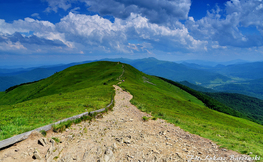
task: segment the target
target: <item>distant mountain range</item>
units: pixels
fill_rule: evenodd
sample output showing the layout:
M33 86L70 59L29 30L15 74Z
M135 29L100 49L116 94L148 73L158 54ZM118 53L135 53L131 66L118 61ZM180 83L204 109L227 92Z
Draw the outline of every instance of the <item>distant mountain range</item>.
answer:
M195 69L187 66L183 64L179 64L174 62L163 61L150 57L152 58L139 59L135 60L123 59L122 58L118 59L105 59L103 60L114 61L118 61L126 63L131 65L143 72L152 75L154 75L166 78L175 81L182 81L186 80L189 82L196 84L200 84L204 86L210 85L211 83L216 82L226 82L231 80L231 79L223 75L213 72L211 72L199 69Z
M263 62L247 62L243 60L236 60L219 64L215 62L208 62L195 60L185 61L178 63L158 60L152 57L148 58L140 59L133 60L124 58L108 59L101 59L107 61L118 61L129 64L133 66L143 72L148 74L163 77L175 81L186 81L192 84L201 86L212 89L216 91L225 92L238 93L258 98L263 99ZM42 79L50 76L56 72L62 71L68 67L79 64L83 63L94 62L92 61L85 61L87 62L72 63L70 64L31 68L27 69L0 69L0 91L3 91L12 86L23 83L30 82Z
M0 69L0 91L4 91L10 87L24 83L29 82L31 82L43 79L48 77L52 75L57 72L61 71L67 68L78 64L92 62L90 61L85 61L87 62L75 63L67 64L63 65L45 66L40 67L23 69L24 68L12 69Z
M226 65L224 66L235 64L240 64L247 63L249 62L244 60L238 59L236 60L229 61L223 62L215 62L211 61L195 60L191 60L179 61L176 63L189 64L193 64L205 66L212 67L219 65Z

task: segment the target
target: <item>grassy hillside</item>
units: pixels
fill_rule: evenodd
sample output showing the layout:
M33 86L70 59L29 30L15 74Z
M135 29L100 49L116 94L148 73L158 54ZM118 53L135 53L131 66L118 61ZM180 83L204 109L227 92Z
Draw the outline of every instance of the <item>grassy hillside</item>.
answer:
M112 85L118 83L117 78L122 74L122 66L116 63L106 62L94 62L94 63L79 65L71 67L48 78L34 83L22 85L6 93L1 91L0 96L0 114L1 118L0 123L0 140L4 139L23 132L28 131L41 126L52 123L61 119L69 117L88 111L103 108L110 103L112 98L114 95L114 89Z
M216 142L223 147L246 154L252 151L254 157L256 155L263 157L263 126L241 118L231 116L211 109L207 107L199 100L178 87L173 85L158 78L144 74L129 65L125 65L125 71L124 75L125 81L121 85L122 88L130 92L134 97L131 102L140 109L160 118L163 118L174 124L179 126L185 130L190 132L212 140Z
M19 84L23 83L28 82L28 80L24 78L22 78L15 76L0 76L0 91L4 91L9 87Z
M0 105L11 104L17 103L37 98L50 95L61 93L70 92L90 87L92 86L103 85L103 83L112 84L116 82L116 78L121 74L121 65L114 65L117 63L99 62L95 62L88 64L84 64L71 67L63 71L59 72L44 80L39 81L32 84L26 84L22 86L19 86L13 90L8 92L3 96L1 98Z
M257 98L251 97L244 95L235 93L217 92L213 90L196 85L190 83L185 81L186 82L179 82L182 84L195 90L200 91L218 101L231 108L244 114L248 117L254 121L258 123L263 124L263 100L261 100Z
M246 96L241 94L231 93L227 93L220 92L216 93L204 93L211 97L226 105L227 105L235 110L239 111L240 112L245 113L248 117L253 118L259 122L259 123L263 124L263 100L258 99L253 97Z
M26 71L20 74L8 76L0 76L0 91L4 91L8 88L12 86L17 85L23 83L34 81L38 80L43 79L52 75L53 73L54 75L54 71L48 69L40 68L36 68L38 69L29 70L31 71Z
M48 66L35 68L23 69L0 69L0 91L4 91L9 88L13 86L18 85L24 83L37 81L48 77L52 75L56 72L58 72L63 70L69 67L80 64L82 63L72 63L70 64L60 65ZM84 62L87 63L89 62Z
M109 103L114 92L112 85L118 82L116 79L122 72L122 64L107 62L95 62L93 63L80 65L71 67L48 78L34 83L22 85L6 93L0 93L0 114L1 118L0 125L0 139L6 138L18 133L53 122L57 120L87 111L104 107ZM128 91L134 96L131 102L143 111L150 113L154 116L165 119L189 132L208 138L216 142L223 147L237 151L241 153L246 153L253 152L252 156L263 156L263 126L247 120L231 116L208 108L202 101L184 90L159 78L145 74L129 65L124 64L125 71L122 78L126 81L120 85L123 89Z

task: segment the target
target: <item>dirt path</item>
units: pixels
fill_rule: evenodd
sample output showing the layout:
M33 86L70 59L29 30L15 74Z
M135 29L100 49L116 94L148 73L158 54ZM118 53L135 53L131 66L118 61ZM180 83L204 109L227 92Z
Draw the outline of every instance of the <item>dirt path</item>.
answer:
M40 145L38 142L39 139L43 139L43 136L36 132L30 136L27 140L21 142L16 145L4 150L0 151L0 162L12 162L17 161L21 162L38 161L77 162L109 161L113 162L118 161L132 161L136 162L151 161L188 161L186 160L198 161L198 157L206 161L212 161L215 157L217 160L230 161L231 156L241 159L242 155L220 148L215 144L209 140L186 132L179 128L160 119L156 120L151 120L144 122L142 119L143 116L149 116L149 114L142 112L129 102L133 96L123 90L119 87L115 86L116 93L115 98L115 105L112 111L104 115L104 117L91 122L83 122L73 126L65 132L61 133L57 133L49 132L42 142L44 146ZM58 138L61 142L57 143L52 140L49 142L52 137ZM41 159L34 160L32 157Z

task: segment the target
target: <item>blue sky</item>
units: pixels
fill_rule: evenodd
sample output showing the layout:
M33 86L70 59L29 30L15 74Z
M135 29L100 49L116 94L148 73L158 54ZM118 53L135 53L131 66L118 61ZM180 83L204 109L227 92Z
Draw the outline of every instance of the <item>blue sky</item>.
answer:
M263 4L262 0L171 0L22 0L0 0L0 66L25 65L38 65L64 63L105 58L112 58L121 57L134 59L136 58L155 57L162 60L176 61L194 59L213 61L226 61L240 59L251 61L263 61Z

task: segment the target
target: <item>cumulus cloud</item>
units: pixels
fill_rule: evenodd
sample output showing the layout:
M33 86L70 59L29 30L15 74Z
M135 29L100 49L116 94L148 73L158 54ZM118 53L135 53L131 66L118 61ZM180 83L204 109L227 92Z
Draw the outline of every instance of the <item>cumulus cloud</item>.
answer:
M218 7L210 12L207 13L207 16L197 21L190 17L186 22L186 26L190 31L191 34L195 39L213 41L217 41L220 46L231 46L245 48L259 46L263 46L263 33L261 29L263 29L263 8L261 8L263 2L258 0L245 1L245 0L233 0L226 2L225 6L226 6L225 13ZM261 33L261 35L255 35L243 34L239 27L249 27L254 25ZM221 16L225 14L227 16Z
M226 3L226 11L228 15L235 15L238 17L240 25L245 27L252 26L254 26L253 25L257 27L263 36L263 33L261 29L263 28L263 1L261 0L252 0L248 1L242 0L231 0Z
M168 0L150 0L152 1L146 0L87 0L89 1L85 1L89 7L89 10L96 12L98 12L102 15L112 15L118 18L124 19L129 17L131 13L136 13L141 15L149 20L149 22L153 23L157 23L157 24L170 22L174 20L183 19L187 19L189 10L190 10L191 2L190 0L176 0L172 1Z
M12 23L8 23L4 21L6 20L0 19L0 33L12 34L16 32L27 32L32 31L47 32L51 32L55 31L55 25L52 23L48 21L41 21L30 18L25 18L24 20L18 19L20 20L16 20Z
M2 38L3 42L11 42L13 43L18 42L22 44L28 44L33 45L31 44L40 45L57 46L62 46L62 47L66 45L62 42L58 40L49 40L44 38L40 38L34 35L30 36L26 37L28 36L23 36L18 32L15 33L11 35L7 35L3 36L0 35L0 37L4 38L3 40ZM1 38L0 41L1 42Z
M89 11L94 11L92 12L98 13L103 16L108 15L114 16L114 17L122 19L126 19L133 13L139 14L148 19L150 23L164 24L162 23L171 24L176 20L183 19L187 19L191 4L191 0L150 0L152 1L146 0L55 0L57 1L51 0L44 0L48 2L49 6L46 10L48 12L53 11L57 12L58 8L63 8L61 9L67 10L70 8L72 3L81 2L85 3L87 6Z
M0 42L0 50L9 51L22 50L26 50L27 48L23 46L20 42L15 42L8 41L4 42Z
M41 21L30 18L26 18L23 20L16 20L11 23L8 23L0 19L0 42L5 43L10 42L14 44L18 42L25 47L25 49L36 48L32 46L36 44L38 51L42 46L45 50L47 46L52 47L58 47L67 50L71 50L71 52L78 51L82 51L86 53L94 51L100 51L108 53L111 52L130 53L137 52L146 52L150 51L154 48L159 48L157 50L171 52L169 51L188 50L201 51L206 50L207 42L206 40L203 41L196 39L190 35L188 29L183 24L178 21L173 22L175 27L171 28L163 24L158 24L151 22L149 18L140 14L134 13L130 13L130 16L125 19L117 18L113 22L98 15L88 15L69 12L68 15L61 19L59 23L55 24L48 21ZM129 40L136 40L140 43L134 44L129 43ZM21 33L32 33L28 36L22 35Z
M47 48L49 47L72 48L73 44L72 43L65 40L64 37L63 33L58 33L54 24L53 24L48 21L43 21L35 20L31 18L26 18L23 20L16 20L12 23L7 23L3 20L0 19L0 40L2 48L0 49L9 49L9 47L13 47L16 49L15 47L19 47L21 49L27 49L33 51L37 48ZM34 34L27 36L25 36L20 33L28 33L31 32Z
M118 51L127 52L131 49L137 50L139 49L135 47L128 43L128 40L133 39L138 40L141 42L147 42L156 45L162 44L166 44L165 47L161 47L166 50L175 50L183 47L189 49L203 49L207 42L203 41L196 40L191 36L190 36L187 29L182 25L181 28L171 29L167 27L149 22L150 21L146 18L140 15L132 13L130 17L124 20L116 18L114 23L97 15L92 16L79 14L70 13L62 19L60 23L56 24L57 29L60 33L64 33L67 40L70 41L91 46L102 46L106 49L113 49Z
M44 0L48 2L49 7L45 9L47 10L44 11L48 12L52 12L51 11L57 12L59 8L61 8L66 11L67 10L70 8L71 8L71 3L76 2L76 0Z

